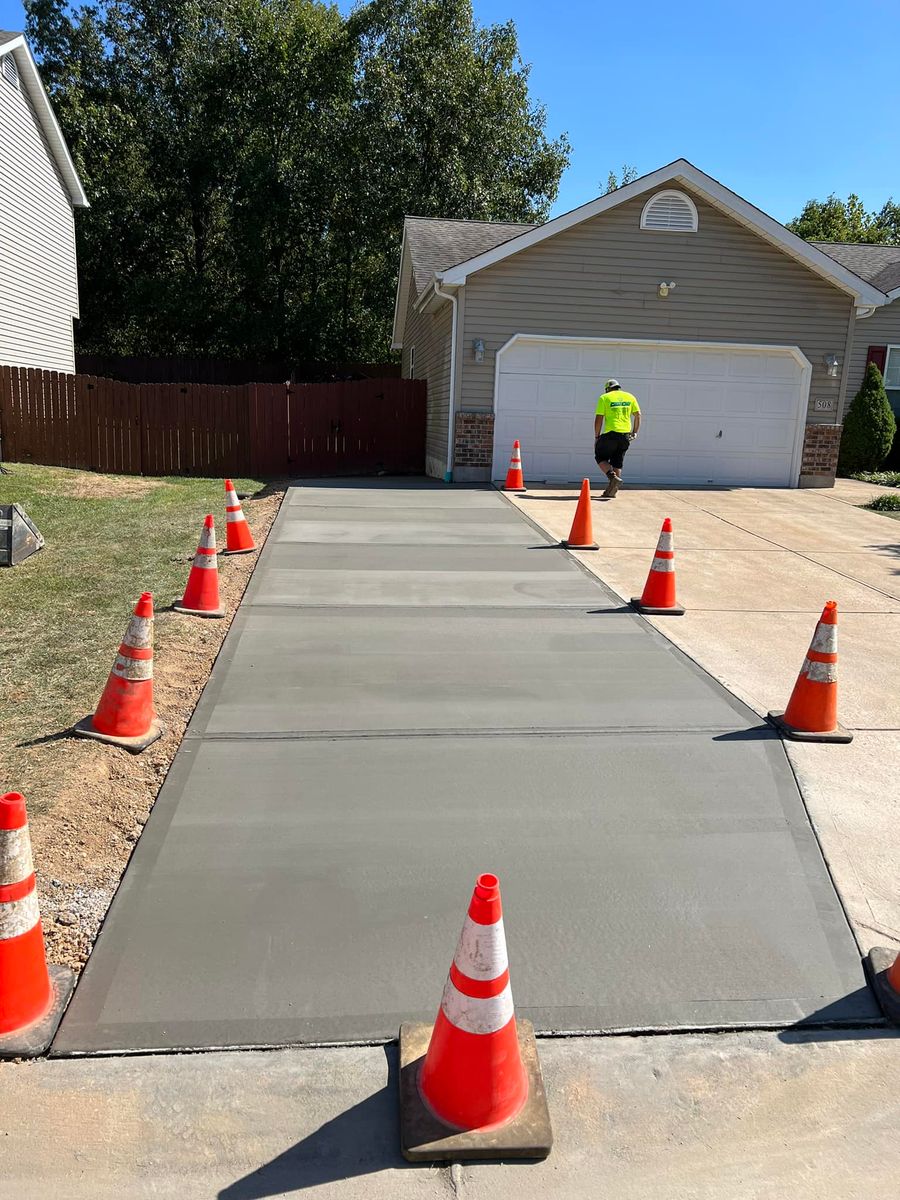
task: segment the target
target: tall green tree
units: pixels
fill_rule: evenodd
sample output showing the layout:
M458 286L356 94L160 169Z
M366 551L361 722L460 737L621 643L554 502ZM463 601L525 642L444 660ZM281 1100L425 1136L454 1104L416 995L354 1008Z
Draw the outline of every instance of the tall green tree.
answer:
M344 18L336 6L315 0L103 0L73 11L64 0L26 0L27 30L93 207L77 218L82 301L78 345L97 352L148 354L185 353L309 359L380 357L386 353L403 214L539 221L547 216L569 156L566 138L547 139L545 111L532 100L512 23L483 27L474 20L470 0L370 0Z
M608 194L624 186L638 178L638 172L636 168L628 164L623 164L621 171L618 175L615 171L611 170L608 173L605 185L605 190L604 194Z
M851 194L845 202L832 193L825 201L809 200L799 216L786 226L805 240L843 242L900 244L900 207L890 198L880 211L867 211L857 195Z

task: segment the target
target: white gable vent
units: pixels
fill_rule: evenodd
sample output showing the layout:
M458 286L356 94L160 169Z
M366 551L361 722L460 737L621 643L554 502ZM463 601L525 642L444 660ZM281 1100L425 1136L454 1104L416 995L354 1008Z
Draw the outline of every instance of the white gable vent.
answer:
M5 80L14 86L18 86L19 79L17 66L12 54L8 53L0 59L0 69Z
M671 190L655 193L647 202L642 211L640 227L647 230L675 232L696 232L698 227L698 216L696 206L690 197L683 192Z

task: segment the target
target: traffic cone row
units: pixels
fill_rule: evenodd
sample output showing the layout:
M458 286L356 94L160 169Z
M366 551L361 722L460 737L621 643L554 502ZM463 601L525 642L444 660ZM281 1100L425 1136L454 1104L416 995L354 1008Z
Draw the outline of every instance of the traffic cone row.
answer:
M45 1052L54 1036L74 982L72 972L63 967L48 967L37 895L25 801L21 794L13 792L0 796L0 1058L32 1057Z

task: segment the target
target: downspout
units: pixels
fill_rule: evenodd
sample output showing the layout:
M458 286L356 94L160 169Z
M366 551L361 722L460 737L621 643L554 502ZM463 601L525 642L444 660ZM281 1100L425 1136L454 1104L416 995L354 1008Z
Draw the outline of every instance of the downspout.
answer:
M451 302L452 308L451 350L448 413L448 439L446 468L444 478L444 483L452 483L452 475L454 440L454 406L456 386L457 364L457 343L458 297L456 293L450 293L442 291L436 279L434 287L435 295Z

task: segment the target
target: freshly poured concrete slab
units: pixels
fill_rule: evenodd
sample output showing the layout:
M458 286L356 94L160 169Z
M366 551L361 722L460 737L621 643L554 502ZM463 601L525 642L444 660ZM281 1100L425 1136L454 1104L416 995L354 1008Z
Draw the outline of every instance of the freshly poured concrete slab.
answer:
M472 490L450 488L445 485L434 485L433 487L372 489L366 486L334 488L301 486L291 490L288 500L289 506L341 508L405 508L412 506L422 509L448 508L459 511L502 508L504 501L494 489Z
M361 730L604 729L733 729L759 723L752 713L633 614L607 611L528 610L390 609L294 609L253 606L238 613L188 734L281 734Z
M463 605L511 607L564 606L621 609L622 601L585 571L578 570L568 552L540 542L530 546L475 546L455 548L451 555L442 546L271 543L267 551L264 569L253 575L244 604L307 606L311 605L456 606Z
M388 510L358 510L335 512L307 509L305 519L295 519L289 515L272 531L277 542L316 543L343 543L422 546L427 545L457 546L488 545L515 545L526 546L542 542L545 538L523 522L518 522L502 513L484 512L459 512L443 509L411 514L402 509L395 510L403 515L399 520L387 515ZM441 520L439 515L447 513L454 520ZM327 518L313 514L331 513Z
M400 1020L433 1017L476 873L492 869L501 877L514 992L519 1012L545 1031L876 1021L852 937L830 883L778 739L769 735L630 734L544 738L507 736L186 743L163 789L54 1046L55 1054L395 1037Z

